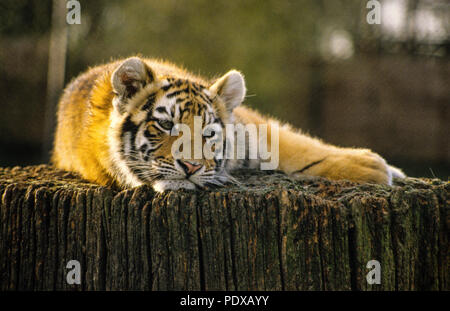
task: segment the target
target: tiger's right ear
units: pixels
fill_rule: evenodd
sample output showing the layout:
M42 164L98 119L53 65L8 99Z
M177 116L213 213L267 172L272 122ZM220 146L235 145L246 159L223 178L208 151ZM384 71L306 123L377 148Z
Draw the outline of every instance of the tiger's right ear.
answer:
M144 62L144 61L137 57L131 57L122 62L114 72L111 77L111 82L113 90L117 97L113 101L114 108L120 113L125 113L127 101L148 84L154 82L156 78L155 74Z

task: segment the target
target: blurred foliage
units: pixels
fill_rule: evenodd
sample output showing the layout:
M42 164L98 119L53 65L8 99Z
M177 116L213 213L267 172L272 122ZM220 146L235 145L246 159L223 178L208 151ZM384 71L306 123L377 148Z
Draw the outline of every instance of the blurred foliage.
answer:
M2 0L0 3L0 34L12 36L17 36L27 34L42 34L47 32L50 28L51 8L51 1L48 0L44 1L16 0Z

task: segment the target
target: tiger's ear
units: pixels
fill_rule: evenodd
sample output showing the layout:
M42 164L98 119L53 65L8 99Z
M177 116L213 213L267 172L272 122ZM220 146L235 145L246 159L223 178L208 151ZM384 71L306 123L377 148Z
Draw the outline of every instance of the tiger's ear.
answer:
M225 103L228 110L231 111L242 103L245 97L246 91L245 82L242 74L235 70L231 70L223 76L216 81L209 89L213 93L219 95Z
M128 99L130 99L146 85L155 81L156 76L152 70L144 62L144 61L137 57L131 57L122 62L114 72L111 77L111 82L113 90L117 97L113 101L114 108L121 113L125 112Z

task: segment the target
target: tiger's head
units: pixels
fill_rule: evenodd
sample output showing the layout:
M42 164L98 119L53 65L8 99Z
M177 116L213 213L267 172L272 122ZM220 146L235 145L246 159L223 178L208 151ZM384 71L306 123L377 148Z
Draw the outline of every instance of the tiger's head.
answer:
M202 152L200 156L194 151L195 143L190 144L192 149L190 158L175 156L173 147L180 137L174 134L180 133L180 124L189 127L192 141L196 136L202 147L221 136L223 142L231 137L226 138L225 124L232 122L232 110L244 101L246 91L244 79L239 72L232 70L210 85L198 79L186 79L184 75L178 75L167 72L160 73L157 68L152 68L143 60L136 56L125 60L116 68L111 77L111 82L114 94L109 133L110 160L115 169L113 173L117 181L125 186L136 186L149 183L157 191L181 189L192 189L223 185L233 179L227 173L227 158L216 155L207 157ZM180 154L187 145L182 145L175 150ZM194 125L201 119L201 127Z

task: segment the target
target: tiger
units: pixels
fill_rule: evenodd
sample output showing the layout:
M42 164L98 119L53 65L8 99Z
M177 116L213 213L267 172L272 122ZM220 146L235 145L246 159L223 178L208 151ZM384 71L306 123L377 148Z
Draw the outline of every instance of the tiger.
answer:
M323 177L333 180L347 180L357 183L371 183L392 185L393 178L404 178L405 174L400 169L388 164L384 158L368 149L346 148L328 144L272 117L266 116L243 104L247 90L243 74L237 70L231 70L219 78L210 80L194 74L179 66L163 60L133 56L90 68L69 83L63 92L57 107L57 122L51 161L59 169L75 172L87 181L106 186L113 186L125 189L149 184L156 192L183 189L192 190L219 187L235 183L233 171L240 168L257 169L262 161L258 150L256 158L249 159L255 145L247 144L244 159L215 155L186 158L174 157L173 146L179 138L172 131L178 125L182 124L198 132L204 129L195 128L194 119L199 118L204 126L213 125L219 130L225 128L227 124L264 125L268 131L266 137L270 142L272 132L277 128L278 163L276 169L294 178L306 175ZM200 144L207 144L212 137L214 133L200 133ZM230 134L223 139L237 144Z

